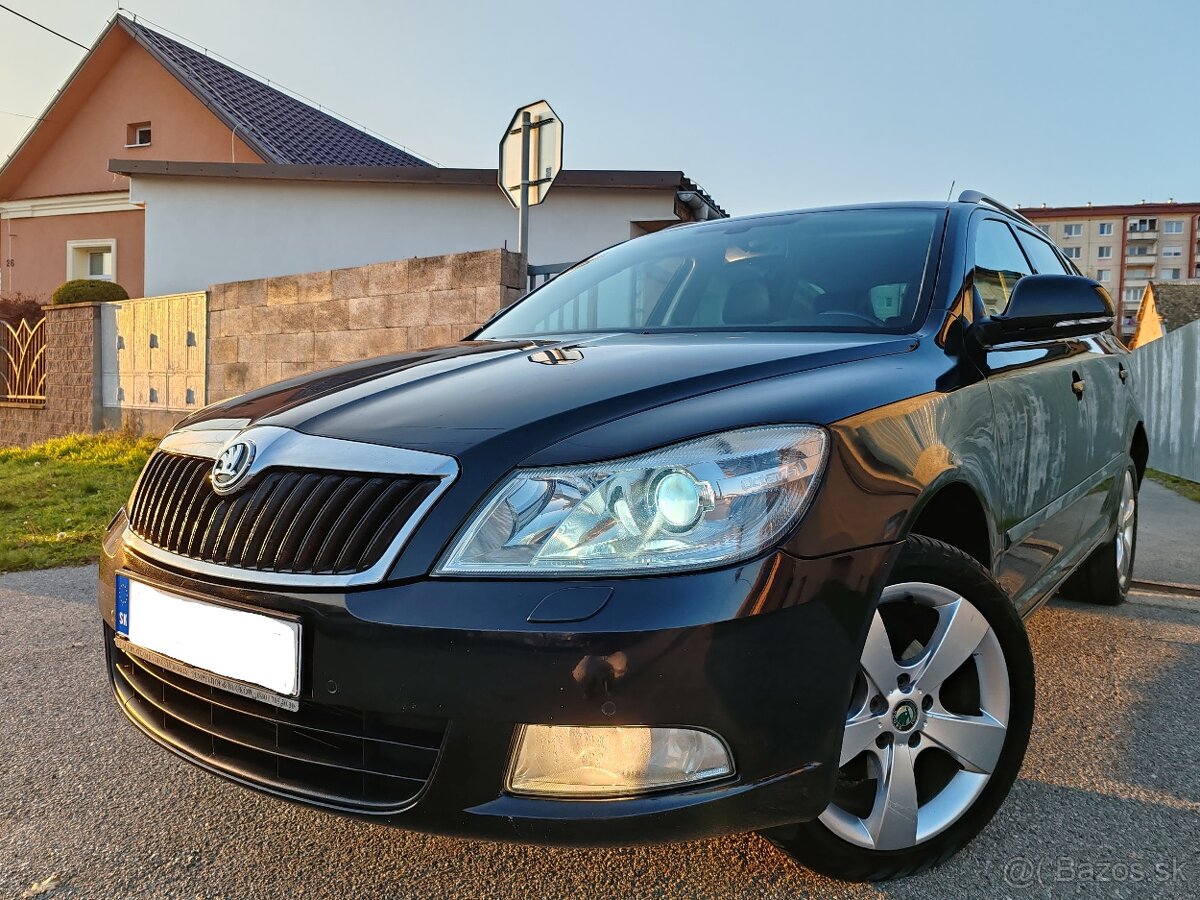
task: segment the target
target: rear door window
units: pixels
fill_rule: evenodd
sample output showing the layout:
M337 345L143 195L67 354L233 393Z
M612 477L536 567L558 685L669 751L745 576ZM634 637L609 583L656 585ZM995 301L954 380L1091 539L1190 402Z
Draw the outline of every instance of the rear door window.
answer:
M1006 309L1014 286L1021 277L1032 273L1031 268L1009 226L1000 220L984 218L976 228L974 283L977 294L987 315L998 315Z

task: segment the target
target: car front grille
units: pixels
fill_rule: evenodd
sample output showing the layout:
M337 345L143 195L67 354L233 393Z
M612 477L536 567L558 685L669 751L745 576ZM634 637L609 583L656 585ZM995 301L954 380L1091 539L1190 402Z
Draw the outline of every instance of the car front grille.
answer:
M395 812L410 804L425 786L439 757L446 722L434 719L385 716L339 710L301 701L298 713L285 711L202 684L123 652L110 629L105 626L110 675L119 702L132 720L150 735L193 761L239 780L293 798L353 812L379 814Z
M159 451L150 458L129 506L130 527L137 536L159 549L207 563L252 571L312 575L346 575L364 571L374 566L439 482L435 477L387 474L375 475L280 467L267 469L242 491L224 497L213 490L210 479L212 459Z

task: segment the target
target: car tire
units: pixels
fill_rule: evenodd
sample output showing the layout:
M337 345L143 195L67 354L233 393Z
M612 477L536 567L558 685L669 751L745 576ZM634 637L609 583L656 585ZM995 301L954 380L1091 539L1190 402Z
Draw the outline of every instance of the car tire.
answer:
M1106 606L1117 606L1124 602L1131 584L1136 548L1138 509L1138 475L1133 463L1129 462L1122 477L1121 495L1117 511L1114 536L1093 552L1060 589L1062 594L1068 600Z
M1007 596L978 561L948 544L921 536L909 536L871 621L850 703L842 745L841 765L829 807L816 820L764 831L764 836L799 863L826 876L848 881L877 881L910 875L943 862L969 842L992 818L1009 792L1022 764L1032 725L1035 690L1033 660L1024 626Z

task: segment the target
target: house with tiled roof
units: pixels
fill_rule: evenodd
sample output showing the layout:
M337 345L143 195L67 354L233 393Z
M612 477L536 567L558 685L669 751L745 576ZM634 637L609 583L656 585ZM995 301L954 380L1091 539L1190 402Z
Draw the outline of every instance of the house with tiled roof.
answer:
M65 279L90 278L117 281L134 297L202 291L212 284L363 265L408 257L444 255L516 245L516 217L497 184L497 170L439 167L209 54L118 13L0 171L0 281L0 298L23 296L44 302ZM623 240L680 223L727 215L708 193L679 170L563 170L550 197L531 214L531 271L555 270Z
M1134 332L1129 344L1131 349L1144 345L1182 327L1200 319L1200 281L1184 282L1150 282L1145 289L1137 316Z
M112 158L239 164L411 168L429 168L431 163L207 54L122 15L115 16L9 158L0 169L0 298L21 295L44 301L61 282L77 277L118 281L133 297L144 294L145 209L129 200L129 177L108 170Z

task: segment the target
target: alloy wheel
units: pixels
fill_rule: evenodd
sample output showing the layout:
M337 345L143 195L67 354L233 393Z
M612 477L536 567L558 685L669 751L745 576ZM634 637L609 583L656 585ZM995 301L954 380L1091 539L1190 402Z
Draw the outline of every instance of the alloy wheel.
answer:
M968 811L984 789L1001 756L1007 733L1010 704L1009 673L1000 643L987 619L969 600L944 587L927 583L904 583L886 587L871 624L844 731L838 784L832 801L819 820L847 842L873 850L907 849L944 831Z
M1115 540L1117 574L1120 591L1124 593L1128 588L1132 573L1133 552L1136 524L1136 510L1137 498L1132 472L1127 470L1124 475L1120 505L1118 512Z

